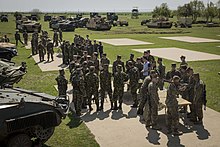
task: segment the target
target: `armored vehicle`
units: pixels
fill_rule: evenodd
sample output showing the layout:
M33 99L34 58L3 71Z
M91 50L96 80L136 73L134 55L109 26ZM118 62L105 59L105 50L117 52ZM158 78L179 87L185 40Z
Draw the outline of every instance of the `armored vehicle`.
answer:
M52 17L52 16L46 14L45 16L44 14L44 21L51 21Z
M32 21L28 20L30 21L26 21L19 23L21 24L17 24L17 28L20 32L27 31L28 33L37 31L38 32L42 31L41 30L41 24L38 22Z
M0 42L0 58L6 59L10 61L14 56L17 56L17 52L16 45L15 44L7 43Z
M147 20L142 20L141 23L141 25L145 25L151 21L150 19L145 19Z
M0 60L0 71L2 72L0 82L0 84L3 89L0 89L0 146L17 147L25 147L40 146L48 140L53 134L55 127L59 125L68 112L69 108L69 100L59 97L52 96L47 94L18 88L12 88L12 85L20 80L22 76L26 73L23 67L14 67L12 62L7 63Z
M118 19L118 15L114 12L107 12L107 20L112 21L117 21Z
M131 19L137 18L135 19L140 18L138 17L139 13L138 7L134 7L132 10L131 18L133 18Z
M97 17L101 17L98 12L90 12L90 18Z
M77 26L77 27L82 28L86 27L86 25L88 22L89 18L82 18L78 21Z
M8 15L2 15L0 16L1 22L8 22Z
M174 23L175 28L176 27L187 28L191 28L192 26L192 22L193 22L192 18L184 17L180 17L182 18L179 18L177 22Z
M106 21L106 18L104 17L105 18L95 17L94 18L90 18L88 21L87 26L86 24L87 29L94 30L99 30L97 31L102 30L109 30L111 29L111 25L110 22Z
M82 18L83 14L81 13L77 13L76 15L76 19L79 20Z
M120 21L115 21L113 22L113 26L128 26L128 24L129 26L128 21L122 20L118 20Z
M168 20L169 19L160 18L158 19L152 19L150 22L146 23L146 26L149 28L171 28L173 23Z
M61 21L57 23L52 25L53 26L51 26L53 30L57 30L61 29L63 31L74 31L77 25L77 22L75 21Z

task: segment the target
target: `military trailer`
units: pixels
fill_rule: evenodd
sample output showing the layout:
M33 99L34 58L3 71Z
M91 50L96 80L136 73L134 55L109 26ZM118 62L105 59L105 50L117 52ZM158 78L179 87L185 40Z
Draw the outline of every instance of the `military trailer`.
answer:
M120 21L115 21L113 22L113 26L122 26L120 27L124 26L128 26L128 24L129 26L128 21L124 20L118 20Z
M138 19L139 18L138 15L139 17L139 12L138 7L134 7L132 10L131 18L134 19Z
M192 26L192 22L193 22L192 18L184 17L180 17L176 23L173 25L176 27L187 28L191 28Z
M41 30L41 24L40 23L35 21L32 21L28 20L30 21L26 21L19 23L21 24L17 24L17 29L21 32L27 31L29 33L34 32L38 31L36 32L40 32Z
M173 23L166 18L159 18L157 19L152 19L150 22L146 23L146 26L149 28L171 28Z
M14 44L8 43L0 42L0 58L6 59L10 61L15 55L16 57L18 53L17 52L16 45Z
M1 22L8 22L8 15L1 15L0 18Z
M104 18L98 17L93 17L95 18L90 18L88 21L87 26L86 24L87 29L91 30L95 30L99 31L104 30L110 30L111 28L111 23L107 21L106 20L105 16Z
M118 19L118 15L114 12L107 12L107 20L112 21L117 21Z

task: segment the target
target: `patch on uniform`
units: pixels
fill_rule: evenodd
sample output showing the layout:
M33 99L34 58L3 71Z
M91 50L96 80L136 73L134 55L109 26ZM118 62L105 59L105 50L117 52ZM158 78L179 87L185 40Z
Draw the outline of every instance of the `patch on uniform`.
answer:
M116 46L120 46L133 45L144 45L153 44L155 43L146 42L132 39L126 38L115 38L113 39L96 39L99 41L109 44Z
M39 62L40 60L39 61L39 56L38 54L33 56L32 56L36 63L36 65L38 65L41 70L41 71L45 72L43 71L58 71L58 70L67 68L67 65L62 65L62 57L58 57L60 56L56 53L52 56L54 57L54 61L51 61L51 58L49 62L47 62L47 53L44 57L45 61L41 62Z
M159 38L171 40L179 41L191 43L198 43L213 42L220 42L220 40L211 39L203 38L196 37L184 36L178 36L174 37L159 37Z
M211 54L207 53L194 51L178 48L173 47L171 48L154 48L150 49L151 53L151 55L163 58L174 61L179 62L180 62L180 56L182 55L186 56L186 60L189 61L196 61L213 60L218 60L220 59L220 55ZM132 49L135 51L139 52L144 53L145 50L150 50L148 49Z

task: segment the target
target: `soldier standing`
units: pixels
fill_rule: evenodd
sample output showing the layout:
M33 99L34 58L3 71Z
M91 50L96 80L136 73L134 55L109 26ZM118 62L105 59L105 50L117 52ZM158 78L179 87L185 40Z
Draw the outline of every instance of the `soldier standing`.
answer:
M27 45L28 45L28 34L26 30L23 32L24 44Z
M105 53L104 52L100 62L102 67L103 67L104 64L106 64L110 65L110 61L107 57L107 54Z
M98 49L99 55L100 53L100 57L101 59L104 51L103 47L102 42L99 42Z
M39 58L40 62L43 62L44 60L44 56L46 51L44 46L41 40L38 45L39 54Z
M150 127L148 126L152 125L152 129L157 130L161 130L161 128L157 125L158 115L158 107L159 101L158 88L157 84L159 80L160 79L156 76L154 76L153 78L152 76L152 81L150 82L148 86L149 100L148 104L149 104L148 116L146 122L146 127Z
M98 43L97 45L96 40L94 40L93 49L93 53L96 52L98 53Z
M180 87L180 77L179 77L175 75L172 79L172 83L170 83L170 84L167 91L167 96L165 101L167 108L167 124L168 134L172 133L172 127L173 129L173 134L176 135L182 135L182 132L178 131L179 118L178 109L178 103L177 99L180 92L179 85Z
M113 76L115 74L117 70L117 66L119 65L123 66L122 67L123 72L125 72L125 68L124 63L125 62L121 61L121 55L117 55L117 59L113 62L113 68L112 66Z
M56 78L57 83L58 87L59 97L63 97L66 98L67 85L68 83L67 79L65 77L65 73L63 69L61 70L59 70L60 75Z
M193 75L194 77L195 82L194 91L194 96L193 103L194 111L193 116L191 120L192 121L196 124L202 124L203 122L203 109L202 111L203 105L205 106L204 109L206 109L206 90L204 82L200 79L200 75L198 73Z
M60 28L59 31L59 38L60 44L62 42L63 38L62 30Z
M24 44L21 40L20 35L18 31L16 31L15 36L16 46L18 46L18 40L23 46Z
M54 31L53 40L53 44L56 48L58 45L58 32L56 31Z
M103 66L103 70L100 73L100 86L101 90L100 88L101 98L101 103L100 110L103 110L104 100L105 96L105 92L107 92L108 93L111 104L111 111L113 108L112 91L112 86L111 79L112 75L109 71L109 69L108 71L109 66L108 64L104 64Z
M134 60L134 54L130 54L130 58L127 62L126 60L126 66L125 66L127 71L125 72L128 73L129 72L130 66L129 67L128 62L131 61L134 66L136 62Z
M173 63L171 65L171 70L167 72L166 76L165 80L166 78L166 81L171 82L174 76L176 76L181 77L181 73L177 70L176 69L176 65L177 64Z
M95 72L98 76L99 74L99 65L98 54L99 53L95 52L93 54L93 60L95 68Z
M99 83L99 79L96 73L95 72L95 67L93 66L91 66L89 70L89 74L88 72L85 77L85 81L86 93L88 101L89 109L91 112L93 109L91 105L92 97L93 95L95 100L96 106L96 111L99 111L99 106L98 93Z
M188 64L186 61L186 57L182 55L180 58L181 59L180 68L181 66L181 65L185 65L187 68Z
M129 71L128 72L129 81L129 85L131 92L131 93L134 103L132 107L135 108L137 108L138 104L137 94L137 90L139 85L138 80L139 82L139 76L140 78L138 68L133 65L135 64L131 61L128 61L127 65L128 64Z
M113 98L113 102L114 104L113 109L115 110L119 109L122 110L123 95L124 93L124 81L125 83L128 79L128 77L126 73L122 71L122 65L118 64L117 67L115 74L113 74L114 76L113 86L114 86ZM117 107L117 100L119 103L119 107Z
M160 90L163 90L164 86L165 71L165 67L166 68L164 64L163 66L162 59L163 58L158 58L158 62L157 60L158 65L157 70L159 78L159 80L158 85Z
M149 61L151 64L154 60L155 61L154 55L153 57L150 53L150 50L146 50L148 51L144 51L144 57L146 57L147 61Z
M51 41L50 39L47 45L47 52L48 58L47 56L48 61L47 59L48 63L50 59L50 56L53 62L54 60L53 56L54 52L53 47L53 43Z
M82 115L81 114L82 105L84 94L85 96L85 87L84 78L82 74L81 68L77 68L75 73L74 74L71 79L71 81L73 88L73 99L75 107L77 117L78 116Z

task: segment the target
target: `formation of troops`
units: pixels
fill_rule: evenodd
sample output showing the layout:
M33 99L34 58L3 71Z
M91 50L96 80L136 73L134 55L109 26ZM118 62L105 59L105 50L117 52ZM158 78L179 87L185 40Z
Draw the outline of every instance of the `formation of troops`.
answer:
M181 135L183 133L178 130L179 118L179 113L187 113L187 117L196 124L202 124L203 118L203 105L206 106L206 87L204 83L200 78L199 73L194 73L193 69L189 67L185 56L180 57L181 62L178 67L175 63L171 64L171 69L167 71L162 58L155 59L150 53L150 50L145 51L142 57L135 58L134 54L130 54L130 58L124 63L121 56L117 55L116 59L112 64L112 72L109 71L109 67L111 63L104 51L102 43L90 40L89 35L84 38L81 36L76 34L73 38L73 44L69 41L63 40L62 31L58 31L54 31L53 39L49 39L47 31L42 31L41 36L36 32L32 34L31 44L32 48L32 55L39 54L39 60L44 62L44 56L47 52L47 58L49 62L50 57L53 62L54 47L59 47L62 52L63 65L64 64L69 66L70 77L69 81L71 82L74 91L72 91L76 114L80 117L82 109L89 109L89 111L93 111L92 103L94 102L96 106L96 111L103 111L104 107L104 101L107 95L109 97L111 105L111 110L122 110L123 99L125 84L127 84L127 89L131 94L133 101L132 108L137 108L137 115L143 115L146 127L152 127L152 129L160 130L161 128L158 124L158 112L160 101L158 90L164 90L164 83L168 82L167 93L165 104L167 109L166 114L167 134ZM68 80L66 79L64 70L60 70L60 74L56 79L58 86L59 96L66 97ZM178 101L179 95L191 103L188 113L186 106L179 108ZM23 44L27 44L28 40L28 36L26 32L23 33L24 43L20 39L19 33L15 33L16 45L19 41ZM139 93L140 98L137 97Z

